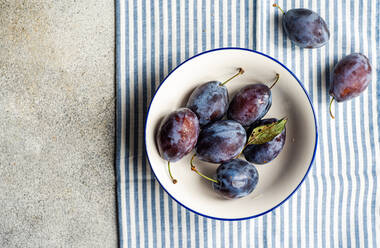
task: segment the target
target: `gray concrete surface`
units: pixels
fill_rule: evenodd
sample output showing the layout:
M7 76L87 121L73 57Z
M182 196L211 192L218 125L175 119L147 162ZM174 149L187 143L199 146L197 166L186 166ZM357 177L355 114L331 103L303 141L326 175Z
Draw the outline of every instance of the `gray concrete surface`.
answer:
M114 157L114 1L64 0L60 1L42 0L0 0L0 247L117 247L117 226L116 219Z

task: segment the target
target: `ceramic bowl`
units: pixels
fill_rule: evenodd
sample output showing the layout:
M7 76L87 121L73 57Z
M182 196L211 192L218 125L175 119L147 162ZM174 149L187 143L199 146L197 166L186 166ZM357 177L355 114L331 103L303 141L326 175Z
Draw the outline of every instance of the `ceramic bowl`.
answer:
M223 48L204 52L193 57L182 63L165 78L156 92L150 105L146 121L145 137L146 151L153 173L164 190L175 200L184 207L200 215L211 218L223 220L240 220L257 217L272 210L283 203L298 189L308 173L313 163L317 145L317 130L316 119L312 104L308 95L302 84L288 68L275 59L267 55L252 50L237 48ZM211 183L191 171L189 162L194 151L177 162L171 164L172 172L179 183L173 184L168 175L167 162L160 157L156 143L155 138L161 119L173 111L185 106L189 96L196 87L206 82L214 80L223 81L235 73L240 66L244 69L245 73L227 84L230 101L239 89L249 84L262 83L270 86L275 77L276 72L280 74L280 80L272 90L272 106L264 118L277 118L288 117L286 141L283 149L279 156L269 163L262 165L255 165L259 173L259 181L257 186L251 194L243 198L231 200L227 200L219 196L213 191ZM204 162L195 158L195 163L200 171L209 176L214 176L218 165Z

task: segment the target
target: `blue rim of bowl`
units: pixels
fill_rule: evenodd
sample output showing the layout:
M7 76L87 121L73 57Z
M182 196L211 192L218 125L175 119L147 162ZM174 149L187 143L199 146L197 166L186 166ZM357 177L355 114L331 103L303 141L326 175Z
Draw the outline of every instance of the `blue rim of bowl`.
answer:
M197 54L181 63L166 76L157 89L149 105L145 122L144 138L145 142L145 151L152 171L156 179L167 194L179 204L186 209L192 212L201 216L216 220L227 221L238 221L250 219L259 217L268 213L280 206L290 198L299 188L304 181L308 174L314 162L317 148L318 140L318 129L316 117L313 105L310 99L309 95L301 82L292 71L283 64L270 56L260 52L253 50L245 48L235 47L222 47L224 48L211 49ZM186 206L170 194L159 180L154 171L152 167L151 163L146 147L147 142L146 141L147 137L146 132L147 122L149 115L150 109L156 95L160 88L165 82L168 77L175 71L184 64L189 61L197 57L207 53L214 52L221 50L241 50L250 52L258 54L268 58L276 62L286 69L297 81L303 90L308 99L310 105L313 113L315 128L315 135L316 133L315 144L312 159L306 172L304 176L296 188L283 200L275 206L268 210L256 215L240 218L221 218L213 216L206 215L198 212Z

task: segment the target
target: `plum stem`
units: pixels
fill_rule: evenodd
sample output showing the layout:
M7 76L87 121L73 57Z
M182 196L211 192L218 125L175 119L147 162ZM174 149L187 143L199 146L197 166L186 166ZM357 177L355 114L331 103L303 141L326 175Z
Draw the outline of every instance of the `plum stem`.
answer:
M277 7L285 16L285 13L282 9L278 4L274 3L273 6L273 7Z
M170 165L170 161L168 161L168 169L170 177L173 183L174 184L178 183L177 182L176 178L175 180L174 177L172 175Z
M250 143L247 142L241 151L238 155L234 157L234 159L239 158L245 149L248 145Z
M233 76L224 82L219 85L222 86L223 86L233 79L239 75L243 74L244 72L245 71L241 68L238 68L239 71Z
M276 79L275 80L270 87L271 90L272 88L279 80L280 76L277 72L276 74Z
M191 166L191 170L196 172L197 174L206 179L213 182L218 184L219 182L216 180L206 176L199 172L193 164L193 161L196 155L195 153L192 157L190 162Z
M332 113L331 107L333 102L335 99L333 96L332 98L329 105L329 109L330 115L332 118L333 119L335 119L334 115Z

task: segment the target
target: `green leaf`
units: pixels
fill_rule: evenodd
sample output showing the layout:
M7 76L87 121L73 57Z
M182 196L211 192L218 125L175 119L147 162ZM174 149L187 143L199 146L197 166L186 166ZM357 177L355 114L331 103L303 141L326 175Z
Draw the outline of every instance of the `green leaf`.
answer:
M260 126L254 128L248 140L247 145L256 144L263 144L268 142L272 140L279 134L283 131L287 122L287 118L283 118L283 119L273 123Z

